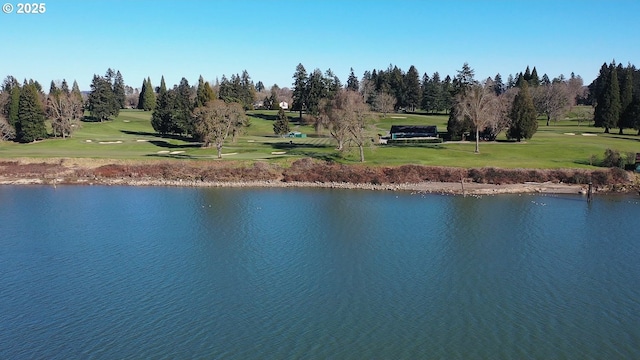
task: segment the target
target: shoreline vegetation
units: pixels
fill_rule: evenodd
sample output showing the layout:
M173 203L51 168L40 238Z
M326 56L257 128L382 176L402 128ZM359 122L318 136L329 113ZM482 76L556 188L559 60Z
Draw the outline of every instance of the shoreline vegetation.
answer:
M186 162L65 158L35 159L29 158L0 161L0 185L103 185L126 186L235 187L299 188L304 187L399 191L443 194L476 195L542 193L547 194L586 194L589 182L593 183L593 190L597 193L640 193L640 176L616 168L596 170L572 169L543 169L459 168L416 165L382 166L347 165L307 158L300 159L288 164L273 164L261 161L249 162Z

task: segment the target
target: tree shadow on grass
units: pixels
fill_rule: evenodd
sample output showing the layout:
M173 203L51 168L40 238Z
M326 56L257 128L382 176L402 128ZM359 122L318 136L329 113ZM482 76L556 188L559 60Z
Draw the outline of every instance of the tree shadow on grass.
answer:
M202 148L201 144L197 143L180 144L180 145L176 144L173 144L167 141L161 140L151 140L147 142L158 147L172 149L176 149L197 148Z
M200 157L195 157L191 155L185 154L147 154L146 157L159 158L163 158L182 159L196 159Z
M87 116L83 116L81 120L83 122L92 123L97 122L101 122L100 119L89 115Z
M575 164L592 166L596 167L600 167L600 164L601 160L595 158L592 160L586 159L574 160L573 163Z
M183 141L188 142L193 140L192 138L180 135L174 134L164 134L164 135L153 132L133 131L124 130L120 130L120 132L129 135L142 136L157 137L170 139Z
M267 143L262 143L265 145L270 146L275 149L280 150L286 150L297 149L310 148L323 149L334 148L334 145L314 144L309 144L307 143L303 144L299 144L292 141L290 142Z
M274 121L278 119L277 115L259 114L251 114L252 117L254 117L270 121Z
M636 138L629 138L629 136L638 136L636 135L610 135L609 138L613 138L617 139L633 141L640 142L640 137Z
M270 146L275 150L286 150L288 155L302 156L327 161L338 161L343 159L342 155L337 151L328 153L329 152L314 151L314 149L335 149L335 146L331 145L317 144L307 144L309 143L300 144L293 142L281 142L279 143L264 143L262 144Z

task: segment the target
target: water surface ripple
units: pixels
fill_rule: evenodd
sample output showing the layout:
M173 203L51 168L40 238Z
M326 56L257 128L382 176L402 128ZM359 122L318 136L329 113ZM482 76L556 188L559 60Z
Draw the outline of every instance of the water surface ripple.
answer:
M3 187L0 194L0 359L135 359L218 358L249 359L280 358L320 358L573 359L640 358L640 240L635 227L640 210L638 197L599 197L589 206L582 197L523 195L478 198L329 189L207 189L107 187Z

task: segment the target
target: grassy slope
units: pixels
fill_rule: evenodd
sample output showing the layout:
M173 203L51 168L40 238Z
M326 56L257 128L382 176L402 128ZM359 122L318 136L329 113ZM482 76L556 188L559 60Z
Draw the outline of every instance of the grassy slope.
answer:
M426 146L403 147L379 146L366 149L365 154L368 165L396 165L409 163L429 165L468 167L492 166L510 168L588 168L591 155L602 159L605 149L610 148L623 152L640 152L640 137L632 135L603 134L601 129L578 124L577 120L567 119L547 127L541 120L538 131L530 141L519 143L502 141L480 144L481 154L474 154L474 143L448 143ZM53 139L30 144L0 143L0 158L33 157L74 157L116 159L182 158L199 159L215 159L215 149L203 149L188 140L161 137L155 134L150 125L150 113L133 110L123 110L116 120L103 123L84 123L71 139ZM292 129L308 134L304 139L285 139L274 136L272 130L272 121L275 117L275 111L251 111L251 126L234 142L228 142L223 149L226 159L243 160L270 159L288 159L306 156L349 162L357 161L357 151L349 151L341 157L334 149L335 143L326 133L316 134L312 127L292 124ZM389 114L386 118L378 119L371 134L385 134L393 124L410 125L414 124L437 125L441 132L446 131L447 115ZM100 142L111 142L122 141L118 144L100 144ZM598 136L582 136L583 132ZM297 113L288 113L294 119ZM178 152L172 155L165 152ZM636 133L630 129L627 133ZM571 136L564 133L576 133ZM505 139L503 134L498 139Z

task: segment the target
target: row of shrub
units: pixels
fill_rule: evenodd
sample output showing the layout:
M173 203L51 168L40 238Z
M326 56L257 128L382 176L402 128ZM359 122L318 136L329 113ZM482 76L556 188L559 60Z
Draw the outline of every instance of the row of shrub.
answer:
M628 175L624 170L617 168L598 170L560 169L504 169L491 167L466 169L447 167L435 167L415 165L404 165L396 167L371 167L356 165L347 165L325 162L320 162L309 159L302 159L293 163L291 167L283 171L283 181L322 182L337 182L387 184L433 182L449 182L472 181L477 183L496 184L514 184L530 182L548 182L574 184L586 184L590 182L596 185L602 185L621 184L629 181Z
M619 151L612 149L606 149L603 160L600 165L604 167L615 167L623 169L634 169L635 162L636 158L636 154L632 152L628 152L622 155Z
M184 162L117 164L104 165L93 169L87 168L70 169L58 164L43 163L37 164L21 164L17 162L0 162L0 174L15 177L34 177L45 178L62 175L67 178L104 179L118 178L172 180L209 181L231 182L236 181L273 181L277 180L287 182L330 182L364 184L390 184L432 182L449 182L472 181L477 183L498 184L513 184L529 182L552 182L556 183L605 185L624 184L629 182L628 173L617 167L599 170L567 169L504 169L491 167L467 169L448 167L436 167L416 165L405 165L393 167L374 167L359 165L348 165L305 158L294 162L288 167L262 162L256 162L250 165L227 162Z
M260 181L275 180L280 176L281 170L278 166L274 166L263 162L256 162L250 166L236 166L232 163L217 163L212 164L198 163L192 163L188 164L182 163L144 164L128 165L124 165L112 164L99 167L93 170L90 175L102 178L146 178L168 180L216 181L222 182L243 181Z

